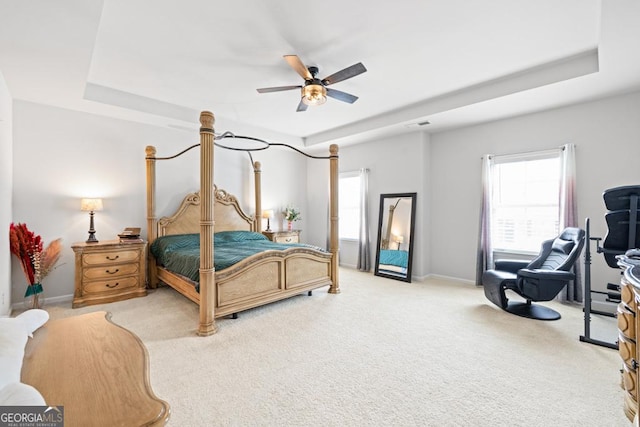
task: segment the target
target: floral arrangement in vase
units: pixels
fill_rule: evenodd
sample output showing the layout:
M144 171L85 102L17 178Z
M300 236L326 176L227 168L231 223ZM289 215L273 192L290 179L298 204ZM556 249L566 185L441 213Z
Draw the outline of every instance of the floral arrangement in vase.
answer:
M288 230L291 231L292 229L292 223L301 219L301 215L300 211L296 208L289 205L284 209L283 213L284 217L288 224Z
M49 273L55 269L61 255L62 246L60 238L54 240L45 248L44 243L41 237L28 229L27 225L19 223L17 224L11 223L10 228L10 252L19 259L28 284L25 296L25 300L30 308L40 308L44 302L41 293L43 292L42 281Z

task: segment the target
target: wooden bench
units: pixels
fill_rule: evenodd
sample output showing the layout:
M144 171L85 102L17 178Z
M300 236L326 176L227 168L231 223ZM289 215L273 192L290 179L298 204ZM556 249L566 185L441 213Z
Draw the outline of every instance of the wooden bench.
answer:
M154 395L149 382L148 353L140 339L130 331L111 322L109 313L101 311L50 321L36 331L26 346L21 376L23 382L34 386L43 396L49 406L63 406L65 426L150 426L163 425L168 421L170 409L168 404Z

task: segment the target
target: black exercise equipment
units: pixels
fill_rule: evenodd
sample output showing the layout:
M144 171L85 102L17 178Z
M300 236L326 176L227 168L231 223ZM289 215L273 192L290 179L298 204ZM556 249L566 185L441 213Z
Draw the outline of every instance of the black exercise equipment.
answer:
M591 338L590 323L592 314L615 317L616 313L597 310L592 309L592 294L606 295L605 302L618 304L621 299L619 283L608 283L607 288L609 292L593 290L591 286L591 262L590 241L595 241L597 253L602 253L608 266L620 270L617 257L624 254L630 249L637 248L640 243L639 203L640 197L640 186L623 186L604 190L603 197L606 209L605 218L608 230L604 239L590 236L590 219L586 219L587 246L585 252L585 291L584 324L585 334L579 337L581 341L614 349L618 349L618 342L612 343Z

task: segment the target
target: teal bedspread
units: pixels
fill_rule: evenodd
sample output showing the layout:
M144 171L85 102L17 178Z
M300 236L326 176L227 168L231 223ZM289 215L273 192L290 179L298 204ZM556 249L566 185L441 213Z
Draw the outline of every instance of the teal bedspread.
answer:
M408 263L408 252L399 250L380 250L379 264L392 265L406 268Z
M214 266L216 271L223 270L254 254L268 250L277 250L281 251L291 247L309 247L319 250L323 249L304 244L285 244L272 242L260 233L247 231L225 231L214 234ZM199 234L182 234L159 237L150 245L150 250L159 264L171 271L186 277L199 283L200 252L199 245Z

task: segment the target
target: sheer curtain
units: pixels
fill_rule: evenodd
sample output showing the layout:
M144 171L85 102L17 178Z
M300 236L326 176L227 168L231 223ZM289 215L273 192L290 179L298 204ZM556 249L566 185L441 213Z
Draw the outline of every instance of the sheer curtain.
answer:
M493 268L493 256L491 240L491 207L492 169L494 162L494 155L486 155L482 160L482 189L476 275L476 285L481 285L482 273L488 269ZM559 210L559 231L567 227L579 227L577 215L575 144L565 144L560 151L560 173ZM574 267L576 278L557 297L561 302L583 302L583 291L580 265L578 261Z
M477 255L476 282L477 287L482 285L482 275L484 271L493 267L493 249L491 243L491 208L490 204L491 198L491 169L493 162L493 155L487 155L482 158L482 172L481 179L482 187L479 225L479 231Z
M370 247L369 224L369 208L368 169L364 168L359 170L360 182L360 213L359 230L358 253L357 269L366 272L370 271Z
M559 229L562 230L567 227L579 227L577 214L576 181L575 144L567 144L561 147L560 162L561 164L559 206L560 208ZM576 275L576 279L568 284L566 288L557 297L560 301L567 302L583 302L583 296L582 279L581 274L580 263L579 261L574 264L574 271ZM585 242L586 246L590 242Z

